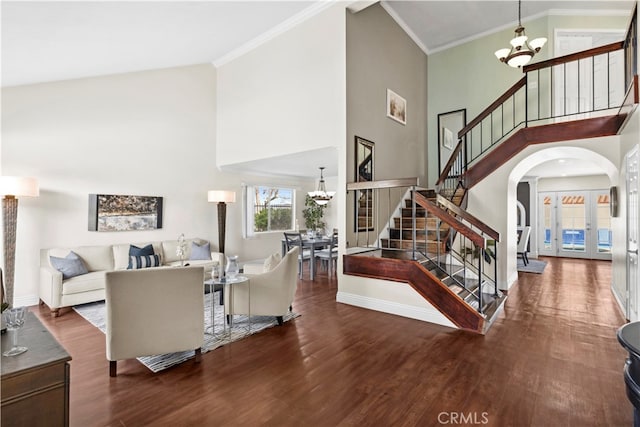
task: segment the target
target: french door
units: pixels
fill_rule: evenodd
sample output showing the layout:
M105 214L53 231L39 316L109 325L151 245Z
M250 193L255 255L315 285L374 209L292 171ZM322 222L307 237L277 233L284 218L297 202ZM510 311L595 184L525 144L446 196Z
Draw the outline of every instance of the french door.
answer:
M609 210L609 192L604 190L549 192L539 193L540 218L539 235L539 255L595 259L611 259L612 241L611 221Z

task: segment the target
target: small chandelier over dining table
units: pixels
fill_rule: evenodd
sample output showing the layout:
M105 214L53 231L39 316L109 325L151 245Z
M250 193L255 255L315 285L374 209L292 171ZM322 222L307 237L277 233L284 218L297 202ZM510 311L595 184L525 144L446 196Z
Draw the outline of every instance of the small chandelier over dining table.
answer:
M510 42L512 48L504 48L495 52L495 56L501 61L514 68L519 68L527 64L533 57L537 53L538 53L547 41L547 38L542 37L534 39L528 42L528 38L525 34L525 29L521 24L521 0L518 0L518 26L515 30L515 36Z
M315 191L308 192L309 197L310 197L319 205L326 205L336 193L332 191L327 192L325 182L323 176L323 171L326 167L319 167L320 171L320 180L318 184L318 189Z

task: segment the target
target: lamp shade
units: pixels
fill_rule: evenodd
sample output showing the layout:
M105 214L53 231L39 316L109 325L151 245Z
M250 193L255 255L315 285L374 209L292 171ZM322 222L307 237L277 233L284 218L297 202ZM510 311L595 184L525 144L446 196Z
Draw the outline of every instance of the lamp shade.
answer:
M25 197L39 197L39 188L37 179L33 177L5 176L0 176L0 195L6 196Z
M232 191L216 190L208 191L208 202L216 202L235 203L236 199L236 193Z

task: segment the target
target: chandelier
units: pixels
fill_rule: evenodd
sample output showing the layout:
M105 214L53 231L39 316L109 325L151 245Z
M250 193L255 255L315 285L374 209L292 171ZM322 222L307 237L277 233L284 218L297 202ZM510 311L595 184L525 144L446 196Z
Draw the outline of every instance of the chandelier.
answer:
M520 68L529 62L537 52L538 53L547 41L547 39L543 37L534 39L528 42L528 38L525 34L525 29L521 24L521 0L518 0L518 26L515 30L515 36L510 42L512 48L504 48L495 52L496 57L501 61L514 68Z
M309 197L310 197L319 205L326 205L336 193L332 191L327 192L326 189L325 182L323 176L323 171L326 167L319 167L320 171L320 180L318 184L318 188L316 191L308 192Z

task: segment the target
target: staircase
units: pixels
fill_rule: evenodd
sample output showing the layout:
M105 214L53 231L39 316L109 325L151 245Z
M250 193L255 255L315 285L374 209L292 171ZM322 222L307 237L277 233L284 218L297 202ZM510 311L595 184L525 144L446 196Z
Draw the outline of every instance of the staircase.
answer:
M497 251L500 235L479 219L465 211L467 191L529 145L606 136L617 134L639 102L635 38L636 11L625 41L530 65L523 68L525 76L508 90L458 133L458 142L433 189L418 188L417 181L409 184L404 180L373 181L368 188L361 183L348 184L347 191L366 195L365 211L358 210L358 227L362 223L369 229L372 211L370 202L383 194L383 189L406 188L405 196L377 241L380 246L343 257L344 274L354 275L407 283L459 328L481 334L486 333L504 305L506 297L498 290L497 281L499 256ZM556 112L552 108L546 114L544 105L553 103L553 88L549 84L548 93L542 91L539 83L545 81L541 74L551 75L556 69L574 61L594 60L605 55L607 62L611 53L624 50L625 66L625 97L595 108L595 98L588 110ZM527 98L534 88L538 90L535 99ZM512 110L505 113L505 105Z

